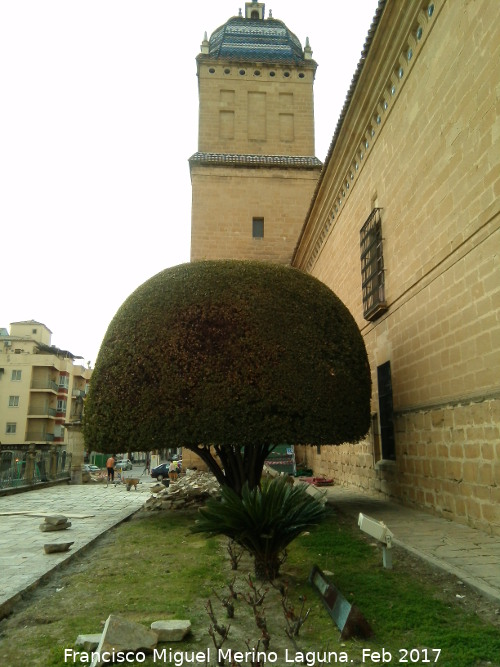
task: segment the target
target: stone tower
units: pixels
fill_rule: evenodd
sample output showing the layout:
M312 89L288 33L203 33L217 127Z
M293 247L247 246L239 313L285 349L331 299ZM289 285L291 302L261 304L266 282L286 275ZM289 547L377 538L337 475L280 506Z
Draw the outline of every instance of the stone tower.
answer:
M244 15L234 16L214 31L209 39L205 36L196 60L199 86L199 124L198 151L189 159L192 190L191 260L231 258L264 260L289 264L321 170L321 163L314 155L314 121L313 86L316 67L308 41L303 49L298 39L283 22L265 14L265 4L257 2L246 2Z

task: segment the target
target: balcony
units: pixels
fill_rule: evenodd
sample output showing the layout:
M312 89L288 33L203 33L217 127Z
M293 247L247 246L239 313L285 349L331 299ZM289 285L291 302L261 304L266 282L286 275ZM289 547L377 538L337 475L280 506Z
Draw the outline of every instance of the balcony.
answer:
M50 391L56 393L58 392L59 388L58 384L51 380L39 380L33 379L31 385L31 389L37 391Z
M48 433L42 433L38 431L28 431L25 440L31 442L51 443L54 442L54 434Z
M81 397L81 398L85 398L86 394L85 390L77 389L73 389L72 392L72 397L76 398Z
M45 417L47 418L56 416L56 409L54 408L39 406L33 406L28 408L28 418L33 417Z

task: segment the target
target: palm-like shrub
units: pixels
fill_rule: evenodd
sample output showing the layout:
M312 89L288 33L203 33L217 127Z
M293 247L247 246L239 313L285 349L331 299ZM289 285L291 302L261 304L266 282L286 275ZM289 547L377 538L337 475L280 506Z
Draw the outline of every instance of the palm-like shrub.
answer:
M285 476L270 480L264 479L260 487L251 488L245 483L240 496L227 486L222 487L220 500L212 499L200 511L201 517L192 528L193 532L202 532L225 535L246 549L254 558L255 574L260 578L272 580L278 575L283 554L289 544L305 530L319 523L324 514L324 504L307 493L307 486L300 484L291 485Z

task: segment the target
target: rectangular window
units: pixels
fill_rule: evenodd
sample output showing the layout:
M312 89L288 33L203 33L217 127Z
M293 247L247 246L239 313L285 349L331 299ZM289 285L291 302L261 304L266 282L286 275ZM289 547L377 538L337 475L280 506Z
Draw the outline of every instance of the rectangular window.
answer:
M12 370L11 376L11 380L14 381L20 381L21 379L21 370Z
M6 427L6 434L15 434L16 432L16 423L12 423L7 422Z
M67 375L60 375L59 378L59 387L63 387L68 388L69 386L69 376Z
M390 360L377 368L378 397L379 403L380 425L380 432L382 448L382 458L385 460L395 460L396 457L395 450L394 420L393 415L393 397Z
M252 238L264 238L264 218L260 218L254 217L252 220Z
M19 405L19 396L9 396L9 407L18 407Z
M375 207L361 229L360 236L362 286L363 308L365 320L373 320L387 310L385 298L384 269L380 209Z
M66 412L67 403L66 400L62 399L58 399L57 402L57 412Z

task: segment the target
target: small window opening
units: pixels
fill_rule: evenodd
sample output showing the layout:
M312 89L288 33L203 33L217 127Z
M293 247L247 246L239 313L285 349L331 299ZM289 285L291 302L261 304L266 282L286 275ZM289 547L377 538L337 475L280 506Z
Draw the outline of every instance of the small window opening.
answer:
M380 430L382 457L385 460L396 460L393 406L393 395L390 360L377 367L378 398L379 402Z
M258 217L260 218L254 217L252 221L252 238L264 238L264 218Z

